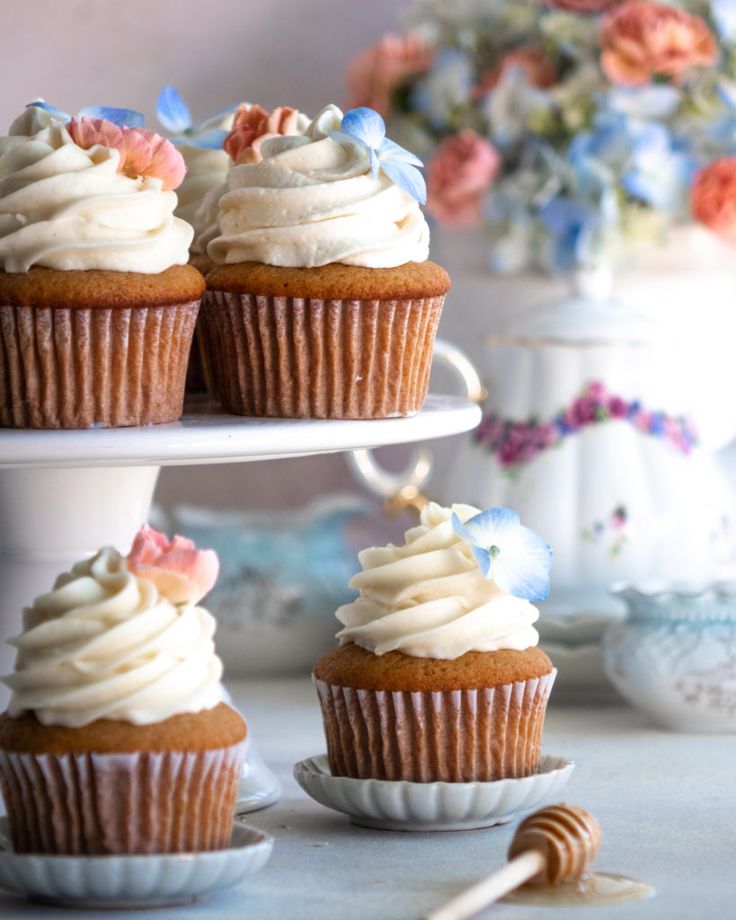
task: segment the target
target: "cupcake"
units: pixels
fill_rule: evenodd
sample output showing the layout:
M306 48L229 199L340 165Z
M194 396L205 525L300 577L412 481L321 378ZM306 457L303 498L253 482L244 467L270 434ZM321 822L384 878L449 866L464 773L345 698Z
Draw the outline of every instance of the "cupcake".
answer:
M29 106L0 141L0 427L63 428L116 427L171 422L181 416L187 363L204 280L187 262L193 230L173 214L178 199L174 191L186 173L183 160L171 143L142 128L128 126L137 113L102 108L73 119L40 101ZM96 114L119 118L117 124Z
M209 272L202 314L218 393L226 410L237 414L274 417L379 418L410 415L420 410L427 393L433 344L449 280L443 269L428 260L429 231L418 202L426 196L415 156L385 138L383 119L369 108L343 113L329 105L301 133L274 137L266 124L235 128L227 143L237 164L228 173L228 189L217 205L217 234L206 247L214 266Z
M420 525L406 532L404 545L366 549L359 555L362 571L350 582L361 596L338 610L340 646L323 656L313 670L322 710L332 775L389 780L467 782L522 777L538 772L545 710L556 671L545 653L538 647L537 610L530 602L548 595L551 549L536 534L521 525L516 513L499 507L482 513L467 505L454 505L450 510L431 503L422 511Z
M219 200L226 191L227 174L240 150L246 126L263 126L254 145L250 145L246 156L254 153L262 136L302 132L310 120L294 110L280 108L269 114L259 106L245 103L225 109L198 123L193 123L187 106L174 88L168 85L158 97L157 118L172 135L171 139L181 153L187 166L187 173L179 192L179 204L176 214L194 227L194 236L190 249L190 264L205 274L213 265L207 253L207 244L218 234L217 215ZM206 337L206 329L200 315L195 329L194 342L187 378L187 393L214 392L214 383Z
M214 618L197 603L215 583L218 565L214 551L198 551L191 542L178 537L170 544L162 535L143 527L127 559L109 547L58 577L51 593L40 596L24 613L24 632L11 642L18 648L15 672L4 679L12 693L8 711L0 716L0 780L14 851L70 855L170 853L220 849L229 844L238 781L245 753L246 727L240 715L222 700L221 663L213 648Z

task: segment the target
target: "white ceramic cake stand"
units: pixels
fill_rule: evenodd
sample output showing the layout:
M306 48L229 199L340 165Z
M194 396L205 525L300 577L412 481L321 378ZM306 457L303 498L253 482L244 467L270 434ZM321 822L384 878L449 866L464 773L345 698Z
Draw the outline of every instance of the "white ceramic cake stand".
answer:
M224 415L217 409L199 403L177 423L141 428L70 431L0 430L0 674L12 670L14 652L4 641L21 630L22 608L51 586L56 575L105 544L127 550L141 523L147 520L159 470L164 466L269 460L414 442L462 433L475 427L481 419L478 405L457 397L429 396L422 412L412 418L367 421L263 420ZM247 786L248 803L238 811L253 810L276 800L279 785L254 751ZM4 709L9 695L0 687L0 710Z

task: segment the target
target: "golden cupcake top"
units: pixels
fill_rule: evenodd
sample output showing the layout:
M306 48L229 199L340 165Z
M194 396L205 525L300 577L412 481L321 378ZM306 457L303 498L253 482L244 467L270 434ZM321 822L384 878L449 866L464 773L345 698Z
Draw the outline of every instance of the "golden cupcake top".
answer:
M427 260L422 262L410 262L395 268L371 268L333 263L312 268L287 268L252 262L212 267L207 274L207 284L210 289L272 297L291 297L344 300L409 300L443 296L450 287L450 280L446 271L434 262Z

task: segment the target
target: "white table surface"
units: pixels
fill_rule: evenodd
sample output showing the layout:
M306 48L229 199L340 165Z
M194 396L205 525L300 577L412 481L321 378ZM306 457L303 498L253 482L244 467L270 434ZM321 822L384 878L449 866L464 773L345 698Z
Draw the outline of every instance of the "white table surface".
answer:
M566 910L499 905L478 916L526 920L549 917L688 920L736 918L736 739L732 736L688 736L660 732L628 708L554 708L548 712L544 749L573 759L578 765L563 795L566 801L588 808L602 824L603 842L597 868L629 874L657 887L655 899L594 908ZM190 907L146 912L145 916L197 920L413 920L503 862L515 824L483 830L435 834L406 834L365 830L309 800L290 777L294 761L325 750L316 698L307 678L230 684L230 690L244 711L260 751L282 780L285 794L276 806L250 815L250 822L276 838L274 855L264 871L249 881ZM0 916L4 918L71 917L75 912L30 904L0 892ZM81 916L130 920L131 913L92 912Z

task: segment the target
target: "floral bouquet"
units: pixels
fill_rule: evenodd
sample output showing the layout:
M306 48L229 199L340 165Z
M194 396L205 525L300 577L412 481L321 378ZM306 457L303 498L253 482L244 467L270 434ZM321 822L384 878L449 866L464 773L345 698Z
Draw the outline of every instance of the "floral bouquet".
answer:
M694 219L736 243L736 0L684 0L667 3L641 0L415 0L403 35L389 35L354 59L347 74L353 105L369 105L390 119L393 137L428 160L428 211L440 223L451 227L484 223L490 236L490 267L502 273L615 265L642 239L663 239L671 226Z

